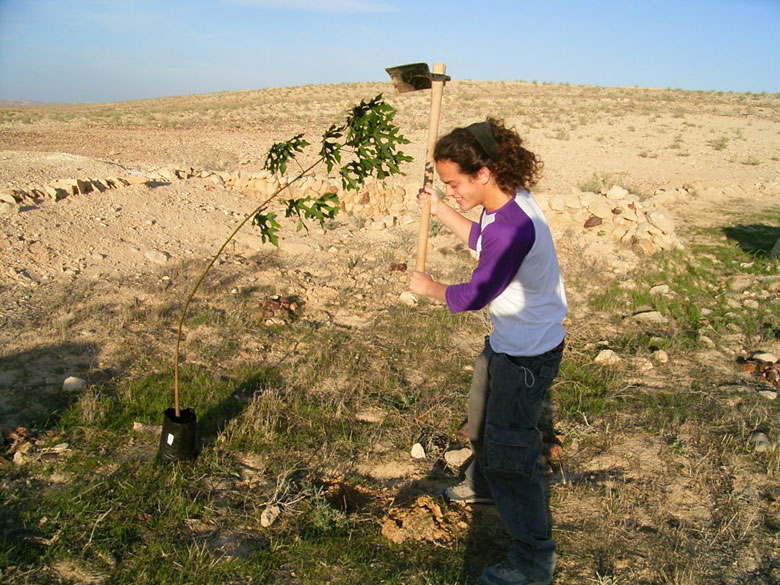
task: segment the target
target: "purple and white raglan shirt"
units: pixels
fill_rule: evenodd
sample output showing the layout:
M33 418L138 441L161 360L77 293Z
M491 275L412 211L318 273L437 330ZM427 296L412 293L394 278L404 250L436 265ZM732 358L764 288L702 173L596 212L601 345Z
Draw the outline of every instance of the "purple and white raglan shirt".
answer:
M562 324L567 310L567 303L561 272L549 227L541 210L531 194L526 190L518 189L513 199L494 212L483 211L479 222L473 222L469 237L469 247L479 253L479 260L470 282L447 286L446 301L451 312L478 310L487 306L494 328L489 337L493 351L518 356L536 356L559 346L566 332Z

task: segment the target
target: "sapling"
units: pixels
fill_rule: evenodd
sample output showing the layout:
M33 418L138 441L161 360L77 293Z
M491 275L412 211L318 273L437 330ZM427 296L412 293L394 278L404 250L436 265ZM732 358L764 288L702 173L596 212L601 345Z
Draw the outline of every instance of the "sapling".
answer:
M398 149L399 145L408 143L394 123L395 108L384 102L381 94L368 101L363 100L351 109L343 124L333 124L322 134L318 158L306 168L299 165L301 171L261 203L238 225L222 244L199 277L187 298L179 320L174 363L174 406L176 418L180 418L179 397L179 361L183 322L191 301L205 277L230 241L249 220L259 229L262 242L269 242L278 247L278 233L281 228L276 213L268 210L270 205L295 183L319 166L325 165L328 174L337 173L345 190L357 190L370 175L382 181L391 175L401 174L400 165L413 159ZM319 196L291 197L283 201L285 217L298 217L297 229L307 228L304 220L316 220L324 229L326 220L334 218L341 206L337 193L326 193ZM275 143L268 151L263 168L273 173L285 174L289 165L311 145L301 132L285 142Z

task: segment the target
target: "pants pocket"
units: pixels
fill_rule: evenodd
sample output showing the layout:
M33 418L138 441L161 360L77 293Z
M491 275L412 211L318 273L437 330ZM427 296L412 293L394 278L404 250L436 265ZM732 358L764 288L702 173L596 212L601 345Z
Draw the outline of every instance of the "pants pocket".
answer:
M531 475L542 448L542 441L540 433L535 429L503 427L488 424L485 437L485 466L487 470L511 474Z

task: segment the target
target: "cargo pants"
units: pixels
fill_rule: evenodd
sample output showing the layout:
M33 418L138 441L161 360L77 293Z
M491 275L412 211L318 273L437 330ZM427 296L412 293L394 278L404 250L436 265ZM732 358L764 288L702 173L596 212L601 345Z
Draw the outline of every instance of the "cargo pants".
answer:
M507 557L512 564L520 569L530 578L542 580L550 575L554 569L556 543L550 536L544 481L537 461L542 449L542 436L538 426L543 401L558 372L563 352L563 345L536 357L514 356L494 352L486 338L485 348L477 359L468 400L468 423L471 446L475 456L466 472L466 480L477 493L490 494L508 530L511 540Z

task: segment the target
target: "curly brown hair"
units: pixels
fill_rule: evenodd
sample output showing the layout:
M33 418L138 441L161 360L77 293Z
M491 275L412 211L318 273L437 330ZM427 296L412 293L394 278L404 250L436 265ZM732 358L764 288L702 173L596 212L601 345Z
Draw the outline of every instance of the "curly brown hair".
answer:
M490 170L501 190L511 195L519 187L529 190L535 185L541 173L543 163L535 154L525 148L522 140L515 130L507 128L502 121L491 118L486 118L497 147L498 159L491 158L472 132L465 128L456 128L438 140L435 146L434 160L450 160L458 165L463 173L474 176L481 168L486 167Z

